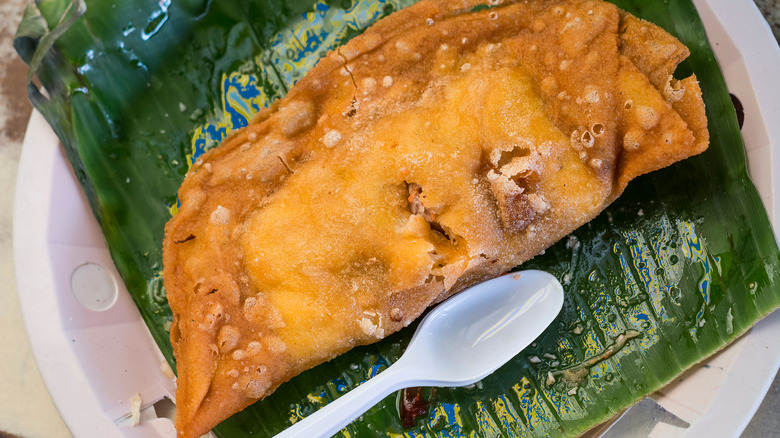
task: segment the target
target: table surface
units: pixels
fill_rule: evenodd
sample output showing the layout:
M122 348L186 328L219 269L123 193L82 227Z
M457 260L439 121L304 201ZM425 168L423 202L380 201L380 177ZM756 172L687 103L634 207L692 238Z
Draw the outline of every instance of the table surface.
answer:
M53 404L41 378L25 333L16 290L13 264L12 239L13 196L19 157L26 128L32 108L26 96L26 66L18 57L12 47L12 40L25 6L26 0L2 0L0 4L0 284L5 285L0 291L0 333L4 333L4 340L0 345L0 412L0 438L12 437L37 438L66 438L71 436ZM764 401L741 437L748 438L780 435L780 374L772 384ZM776 38L780 41L780 0L754 0L772 28Z

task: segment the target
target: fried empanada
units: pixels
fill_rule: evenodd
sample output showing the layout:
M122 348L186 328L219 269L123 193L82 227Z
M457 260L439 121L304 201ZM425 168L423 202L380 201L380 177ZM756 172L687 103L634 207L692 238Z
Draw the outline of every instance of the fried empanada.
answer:
M290 378L359 345L375 342L409 324L427 307L468 286L499 275L534 256L598 214L623 191L630 179L703 151L708 144L705 109L695 77L677 81L670 76L688 50L660 28L637 19L602 1L565 0L507 1L479 11L478 1L425 0L387 17L323 59L281 100L259 113L250 125L230 134L220 147L208 151L193 165L179 191L181 208L167 225L164 246L164 281L174 318L171 339L178 364L177 427L180 437L197 437L227 417L267 395Z

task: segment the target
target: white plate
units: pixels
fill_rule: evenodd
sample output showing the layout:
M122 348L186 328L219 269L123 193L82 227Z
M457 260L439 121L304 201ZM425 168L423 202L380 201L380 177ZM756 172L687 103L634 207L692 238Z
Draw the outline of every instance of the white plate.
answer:
M160 370L164 360L115 269L101 233L56 136L38 113L33 114L25 137L17 182L13 233L17 283L24 320L40 371L58 410L75 437L175 437L171 419L158 417L153 403L165 398L173 399L176 385ZM780 52L770 30L751 0L694 0L704 21L708 35L730 90L742 101L745 111L744 137L749 159L749 169L776 230L780 214L780 94L777 75L780 70ZM687 373L685 379L653 395L662 406L691 424L691 428L675 430L661 424L653 434L659 436L718 437L739 435L760 404L780 365L780 311L760 321L750 333L708 362L709 366ZM123 425L131 412L130 399L138 392L142 400L142 422L136 427Z

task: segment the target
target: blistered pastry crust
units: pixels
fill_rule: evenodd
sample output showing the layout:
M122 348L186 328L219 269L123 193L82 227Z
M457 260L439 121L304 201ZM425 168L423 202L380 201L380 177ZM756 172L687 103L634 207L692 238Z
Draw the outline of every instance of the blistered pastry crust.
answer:
M631 179L705 150L708 137L700 89L694 77L678 81L670 76L688 51L666 32L601 1L507 1L486 10L470 12L478 1L422 1L381 21L344 46L326 55L282 100L260 112L249 126L231 133L221 146L204 154L192 167L179 191L182 207L167 225L164 246L164 281L174 319L171 338L178 364L177 427L180 437L197 437L232 414L271 393L284 381L357 345L374 342L409 324L427 307L472 284L496 276L534 256L599 213L622 192Z

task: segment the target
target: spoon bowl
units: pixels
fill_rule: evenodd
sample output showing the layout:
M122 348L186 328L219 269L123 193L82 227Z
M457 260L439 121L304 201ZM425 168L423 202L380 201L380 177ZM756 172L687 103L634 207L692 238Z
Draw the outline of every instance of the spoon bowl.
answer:
M547 272L529 270L509 274L474 286L450 298L432 310L422 321L401 358L381 373L277 435L277 438L331 436L389 394L402 388L420 386L465 386L481 380L515 356L541 334L559 313L563 303L563 291L559 282Z
M539 271L525 271L508 274L472 287L445 301L430 312L422 321L403 355L396 363L417 368L414 372L418 377L414 386L466 386L482 379L515 356L541 334L560 311L563 301L563 290L557 279L548 273Z

